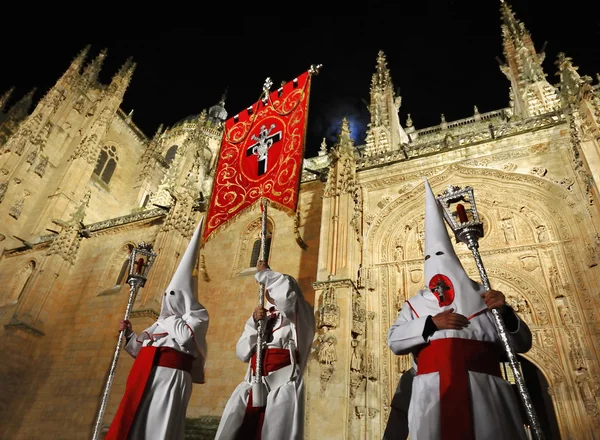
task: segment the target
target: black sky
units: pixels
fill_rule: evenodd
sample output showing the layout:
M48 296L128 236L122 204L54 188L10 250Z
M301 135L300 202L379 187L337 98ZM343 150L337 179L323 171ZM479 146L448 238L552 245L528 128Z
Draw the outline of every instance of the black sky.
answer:
M378 51L385 51L395 87L399 88L402 99L400 114L403 125L409 112L417 129L438 124L442 112L448 121L471 116L475 104L481 113L508 106L508 81L500 71L496 57L502 55L499 0L429 0L392 7L375 5L365 9L363 16L279 16L222 17L214 21L206 14L202 28L165 29L161 26L144 26L143 30L117 32L107 28L37 27L28 43L3 45L3 62L0 71L0 94L12 86L17 87L11 103L34 87L38 87L37 100L50 88L84 45L91 44L90 56L94 56L105 46L109 52L99 79L106 83L130 55L138 65L122 105L124 112L134 109L133 121L150 137L162 122L168 126L217 102L224 90L228 89L226 108L231 116L258 100L265 77L271 77L275 85L290 80L314 64L323 63L321 74L314 79L311 95L306 156L315 156L322 138L327 137L330 146L335 139L340 119L345 114L354 124L356 142L361 143L369 117L365 104L369 99L369 89ZM554 8L543 0L508 0L514 11L530 32L538 51L547 40L544 68L551 83L557 82L555 62L558 52L565 52L580 68L579 73L595 77L600 68L600 22L590 8L591 2L572 0Z

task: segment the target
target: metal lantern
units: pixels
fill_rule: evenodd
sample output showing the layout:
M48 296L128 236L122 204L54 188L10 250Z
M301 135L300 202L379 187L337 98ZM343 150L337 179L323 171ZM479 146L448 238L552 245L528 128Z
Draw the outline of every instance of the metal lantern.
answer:
M476 240L483 237L483 224L480 219L476 207L473 188L469 186L462 188L450 185L437 199L440 203L442 207L445 220L449 224L455 235L456 241L466 243L470 250L472 245L476 245Z
M490 291L490 283L480 255L478 241L483 235L483 224L479 217L476 206L473 188L469 186L462 188L450 185L442 194L436 197L442 208L444 218L454 232L457 242L465 243L472 253L484 287ZM491 311L501 342L514 375L516 384L530 425L536 440L541 440L545 438L526 386L516 353L513 348L503 319L498 309L492 309Z
M129 275L128 273L127 283L131 284L133 282L138 283L140 287L144 287L148 273L156 257L156 253L153 252L152 244L148 244L142 241L140 244L132 249L129 259Z
M142 241L138 246L134 247L131 252L129 258L129 269L127 282L130 286L130 292L127 306L123 320L128 320L130 315L133 304L139 288L144 286L148 276L149 271L156 257L156 253L152 250L152 245ZM110 370L104 390L98 415L95 423L93 435L93 440L98 440L100 435L103 417L107 406L110 389L113 382L119 355L125 335L125 331L120 331L118 341L114 352Z

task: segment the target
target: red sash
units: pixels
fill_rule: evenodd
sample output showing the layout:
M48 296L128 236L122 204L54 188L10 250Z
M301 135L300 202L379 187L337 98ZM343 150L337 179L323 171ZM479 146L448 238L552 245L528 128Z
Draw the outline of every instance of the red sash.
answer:
M178 351L169 347L159 347L147 346L142 348L138 354L130 371L126 384L126 389L110 428L103 440L123 440L127 439L153 367L153 365L177 369L190 372L194 358L191 356Z
M261 440L262 429L266 407L252 407L252 390L250 390L244 418L236 436L236 440ZM262 375L265 376L270 372L277 370L291 364L290 353L289 349L270 348L264 351L262 363L263 363L262 371ZM251 359L251 368L253 373L255 373L256 359L256 352Z
M501 377L498 348L493 343L457 338L447 338L439 340L433 340L418 353L417 375L439 372L440 416L441 438L445 440L475 440L474 425L471 408L474 403L470 401L469 371Z

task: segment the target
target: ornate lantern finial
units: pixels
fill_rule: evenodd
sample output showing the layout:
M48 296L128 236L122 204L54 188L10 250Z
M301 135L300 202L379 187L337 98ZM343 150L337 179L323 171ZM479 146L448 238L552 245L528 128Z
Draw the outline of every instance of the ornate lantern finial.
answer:
M153 250L152 244L149 244L142 242L131 250L129 261L129 272L127 282L131 284L133 282L139 283L140 288L144 286L147 279L147 276L157 254Z
M449 185L447 189L437 198L442 208L445 220L449 224L455 235L456 241L465 243L470 248L477 243L477 240L483 236L483 224L480 219L477 211L473 189L472 187L468 186L461 188L457 186Z

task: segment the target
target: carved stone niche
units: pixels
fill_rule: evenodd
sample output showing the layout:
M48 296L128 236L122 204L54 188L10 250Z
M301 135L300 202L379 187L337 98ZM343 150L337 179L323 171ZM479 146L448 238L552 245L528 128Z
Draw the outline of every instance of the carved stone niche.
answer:
M328 326L323 326L320 333L316 338L316 356L320 369L320 379L321 391L325 392L329 381L333 375L335 370L335 365L337 361L337 351L336 353L337 338L331 333L328 331L330 330Z
M354 292L352 302L352 332L356 334L364 334L365 330L366 322L366 310L364 305L364 301L358 293Z
M318 310L318 323L317 327L319 328L326 327L337 328L339 324L339 316L340 312L336 296L335 287L329 285L325 290L320 299L321 305Z

